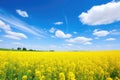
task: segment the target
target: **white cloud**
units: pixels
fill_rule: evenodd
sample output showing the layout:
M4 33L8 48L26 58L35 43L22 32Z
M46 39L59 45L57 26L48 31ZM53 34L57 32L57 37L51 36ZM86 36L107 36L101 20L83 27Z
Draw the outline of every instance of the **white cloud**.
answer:
M0 28L6 31L10 31L11 30L10 26L5 24L1 19L0 21Z
M12 39L20 40L20 38L12 35L4 35L4 37Z
M23 38L27 38L27 36L25 34L17 32L13 32L10 26L6 24L1 20L0 21L0 28L4 30L6 34L5 37L13 39L15 39L19 40Z
M66 40L68 42L77 43L86 45L91 44L93 43L89 42L93 40L91 38L81 37L75 37L77 38L73 38Z
M110 2L106 4L95 6L94 6L89 10L86 12L82 12L82 15L81 13L79 17L80 19L83 24L93 25L97 25L108 24L118 21L120 21L120 1L118 2L116 2L112 1L114 2Z
M40 33L42 32L41 31L33 26L26 23L20 20L12 15L8 13L3 10L0 9L0 19L4 21L10 25L13 25L10 27L13 27L17 29L21 30L25 32L30 33L34 35L39 36L44 35L45 32Z
M113 41L117 39L114 38L107 38L106 41Z
M98 37L102 37L106 36L110 34L110 32L105 30L99 30L95 29L93 32L93 36L94 35Z
M56 29L53 27L49 30L50 33L54 33Z
M21 40L23 38L27 39L27 36L25 34L16 32L9 31L5 32L8 34L6 35L5 36L5 37L14 39Z
M103 37L113 34L111 35L116 35L120 34L120 32L118 32L118 31L114 29L110 31L104 30L100 30L96 29L93 31L93 35L97 37L94 39L98 39L98 37Z
M53 24L58 25L62 25L64 23L62 22L56 22Z
M114 35L119 35L120 33L120 32L115 29L113 29L113 30L109 32Z
M15 11L21 16L24 17L29 17L28 13L25 11L23 11L19 9Z
M55 33L55 36L59 38L69 38L73 35L69 34L66 34L62 31L61 30L57 30Z

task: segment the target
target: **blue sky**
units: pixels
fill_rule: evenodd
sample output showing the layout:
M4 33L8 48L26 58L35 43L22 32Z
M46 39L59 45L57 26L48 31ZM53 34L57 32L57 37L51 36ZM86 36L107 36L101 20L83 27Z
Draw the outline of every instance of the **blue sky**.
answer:
M29 49L50 50L48 49L61 50L109 50L120 49L120 19L120 1L118 0L93 0L95 1L87 0L31 0L27 1L23 0L15 1L17 0L0 0L0 48L10 48L25 47Z

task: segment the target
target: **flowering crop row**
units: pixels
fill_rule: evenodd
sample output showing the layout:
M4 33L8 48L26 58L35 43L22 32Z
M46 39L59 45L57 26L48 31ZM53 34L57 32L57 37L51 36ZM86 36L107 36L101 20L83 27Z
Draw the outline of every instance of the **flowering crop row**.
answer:
M27 52L11 51L0 51L0 80L120 80L120 51L105 51L87 52L33 52L25 51Z

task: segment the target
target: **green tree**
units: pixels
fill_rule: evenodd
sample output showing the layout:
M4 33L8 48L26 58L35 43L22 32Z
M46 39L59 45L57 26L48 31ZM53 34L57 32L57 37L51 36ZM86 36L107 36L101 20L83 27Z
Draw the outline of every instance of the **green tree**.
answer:
M24 51L28 51L27 50L24 46L22 50Z
M17 50L21 50L20 46L19 48L18 46Z

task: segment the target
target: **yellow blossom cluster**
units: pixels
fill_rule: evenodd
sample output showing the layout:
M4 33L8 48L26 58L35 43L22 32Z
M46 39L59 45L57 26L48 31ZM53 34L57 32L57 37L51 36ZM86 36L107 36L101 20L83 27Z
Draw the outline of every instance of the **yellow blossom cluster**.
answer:
M113 51L92 51L74 52L47 52L23 51L0 51L0 80L120 80L120 52L119 50Z

